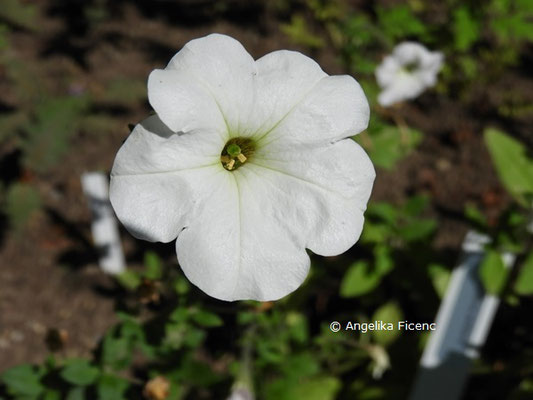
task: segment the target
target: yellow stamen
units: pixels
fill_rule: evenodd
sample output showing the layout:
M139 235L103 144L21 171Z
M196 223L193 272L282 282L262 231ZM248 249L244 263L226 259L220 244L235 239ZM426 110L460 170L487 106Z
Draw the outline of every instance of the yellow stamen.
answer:
M253 155L255 148L255 143L250 139L246 138L236 137L228 140L228 141L222 150L220 158L221 163L224 169L231 171L236 170L249 161Z

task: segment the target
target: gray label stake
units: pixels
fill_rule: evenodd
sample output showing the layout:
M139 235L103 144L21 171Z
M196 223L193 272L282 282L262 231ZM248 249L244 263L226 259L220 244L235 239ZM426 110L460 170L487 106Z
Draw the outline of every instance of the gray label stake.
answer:
M479 356L479 350L484 344L492 323L500 301L498 297L486 294L478 277L478 270L484 256L484 246L491 241L487 236L474 232L468 232L463 243L463 260L453 273L447 290L436 317L436 330L431 335L422 357L410 400L456 400L460 399L470 368L471 361ZM502 257L505 264L508 268L514 263L515 255L506 252Z

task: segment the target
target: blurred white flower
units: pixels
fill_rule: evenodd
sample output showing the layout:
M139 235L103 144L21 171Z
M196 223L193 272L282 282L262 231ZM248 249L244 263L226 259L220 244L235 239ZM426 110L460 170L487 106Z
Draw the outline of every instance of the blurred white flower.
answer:
M437 80L437 76L443 64L443 54L439 52L431 52L422 45L414 42L403 42L395 47L391 55L386 56L376 70L376 76L377 82L382 90L378 97L379 104L386 107L401 101L415 98L421 94L426 88L434 86Z
M372 359L371 368L372 377L377 380L381 378L386 371L391 367L389 355L384 347L377 345L366 345L365 347L369 355Z
M254 400L255 398L251 391L250 391L246 388L237 388L231 391L231 393L227 400Z
M349 249L359 238L363 224L363 216L376 173L367 155L350 137L366 129L369 117L369 106L360 85L350 76L329 76L311 59L297 52L276 51L254 61L239 42L227 36L215 34L189 42L172 59L164 70L154 70L148 80L148 98L157 114L138 124L117 154L111 174L110 199L118 217L135 237L151 241L169 242L175 239L179 264L190 281L211 296L225 300L249 299L270 300L281 298L296 289L306 277L311 262L304 248L325 256L337 255Z

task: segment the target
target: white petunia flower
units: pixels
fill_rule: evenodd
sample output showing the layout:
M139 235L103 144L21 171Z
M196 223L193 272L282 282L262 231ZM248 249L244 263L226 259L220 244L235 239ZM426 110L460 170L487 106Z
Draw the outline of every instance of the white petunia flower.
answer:
M386 56L376 70L376 76L377 82L382 90L378 97L379 104L386 107L401 101L415 98L421 94L425 89L435 85L437 76L443 64L443 54L439 52L431 52L422 45L414 42L403 42L395 47L391 55Z
M189 280L209 295L224 300L252 299L259 300L276 300L295 290L303 281L308 273L310 261L305 249L326 256L337 255L349 249L359 238L363 224L363 215L376 174L368 156L350 137L366 129L369 117L369 106L360 85L350 76L329 76L311 59L297 52L276 51L254 61L238 41L224 35L214 34L187 43L172 59L164 70L153 70L148 80L148 98L157 114L138 124L117 154L111 174L110 199L118 217L135 237L151 241L169 242L175 239L178 261Z

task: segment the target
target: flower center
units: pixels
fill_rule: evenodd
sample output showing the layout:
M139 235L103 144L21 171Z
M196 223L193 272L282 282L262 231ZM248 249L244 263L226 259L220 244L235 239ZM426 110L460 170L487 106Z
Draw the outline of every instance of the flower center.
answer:
M223 167L229 171L233 171L246 163L253 154L255 150L255 143L251 139L247 138L237 137L238 138L233 138L228 141L222 150L220 159Z
M410 74L412 74L418 67L419 66L417 62L413 61L402 66L403 73L404 72Z

